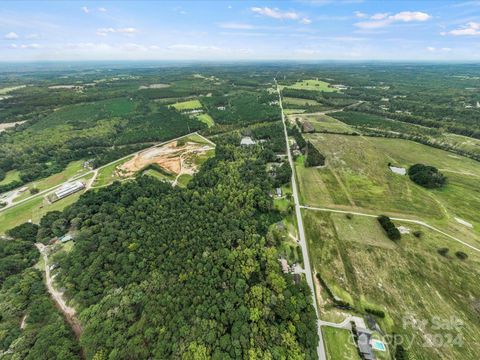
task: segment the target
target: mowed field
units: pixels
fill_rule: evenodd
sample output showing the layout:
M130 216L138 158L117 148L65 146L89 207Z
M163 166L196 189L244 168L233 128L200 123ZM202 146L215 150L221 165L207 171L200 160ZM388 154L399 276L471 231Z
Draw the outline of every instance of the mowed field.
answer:
M284 97L282 100L282 104L293 105L306 106L319 105L319 103L317 101L309 99L305 99L288 97Z
M82 190L56 202L50 204L45 199L45 194L36 196L29 200L0 212L0 234L4 234L6 230L10 229L23 223L31 220L34 223L38 223L43 216L48 212L53 211L61 211L67 206L72 204L77 201L81 194L86 190ZM93 176L93 174L89 174L79 180L85 183Z
M329 88L329 83L324 81L313 79L309 79L307 80L298 81L292 85L282 87L297 89L302 90L312 90L316 91L333 92L337 92L340 90L330 87Z
M350 303L355 311L338 310L329 301L325 291L321 290L322 297L319 302L321 319L339 322L350 314L364 315L367 308L385 311L385 318L375 317L382 330L390 334L395 333L401 335L405 342L409 359L477 359L480 352L480 325L478 321L480 314L480 257L478 253L442 235L419 226L395 221L397 226L405 226L411 233L403 235L399 243L394 243L386 237L375 218L353 216L350 220L344 215L311 210L302 210L312 265L335 295ZM335 338L326 334L327 349L331 349L337 342ZM457 251L468 253L468 259L460 260L453 254ZM449 248L449 255L445 257L438 254L437 250L443 247ZM351 358L350 351L346 348L331 351L341 351L346 356L337 358ZM414 236L413 231L421 231L420 239Z
M172 105L175 109L180 111L189 110L193 110L202 108L202 106L199 100L195 99L186 101L180 102L178 102Z
M311 206L325 206L334 208L378 214L383 213L398 217L408 217L422 220L439 227L460 238L475 245L480 245L480 220L478 216L480 209L480 167L478 162L424 145L405 140L329 134L311 134L306 137L326 156L327 166L320 168L304 168L300 157L296 165L302 203ZM407 168L416 163L422 163L438 167L448 178L448 184L441 189L429 190L415 184L406 176L395 174L388 167L388 163ZM460 224L455 218L464 220L472 224L473 228Z
M289 117L291 122L297 119L301 121L307 121L311 123L316 132L342 133L352 134L356 131L348 125L336 119L325 114L319 113L311 113L309 114L303 114Z

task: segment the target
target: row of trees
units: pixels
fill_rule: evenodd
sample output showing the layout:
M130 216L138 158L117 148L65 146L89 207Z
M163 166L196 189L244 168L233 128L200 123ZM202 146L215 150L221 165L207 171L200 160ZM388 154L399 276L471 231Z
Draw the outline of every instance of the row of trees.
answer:
M401 236L401 234L399 230L398 229L388 216L382 215L380 215L377 219L380 224L385 231L389 239L396 241L400 240Z

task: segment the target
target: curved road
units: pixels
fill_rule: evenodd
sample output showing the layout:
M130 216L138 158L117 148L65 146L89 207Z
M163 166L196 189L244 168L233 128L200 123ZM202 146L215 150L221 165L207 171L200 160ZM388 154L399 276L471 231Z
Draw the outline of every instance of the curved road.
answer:
M301 208L298 196L298 192L296 182L295 169L288 139L287 129L279 86L278 85L276 80L274 78L279 98L279 104L281 109L281 113L287 150L288 160L292 170L292 190L298 227L299 241L299 245L301 246L305 272L307 282L311 290L313 305L314 306L317 318L317 324L319 340L317 348L318 360L326 360L326 356L322 333L321 330L321 323L317 303L315 296L315 291L309 258L305 234L303 224L301 213Z
M131 156L151 148L154 148L179 139L190 136L195 134L201 137L208 142L215 146L213 142L199 134L198 132L194 132L185 135L162 142L158 143L150 147L145 148L115 160L109 163L83 173L72 177L66 181L62 183L41 191L38 193L25 198L16 202L11 201L6 207L0 208L0 212L4 211L10 208L21 204L48 193L51 192L66 183L69 182L80 179L88 175L93 174L93 177L87 182L86 186L86 190L91 188L99 170L108 166L120 160L126 159ZM18 189L14 189L13 191L18 191ZM23 187L27 185L22 185Z

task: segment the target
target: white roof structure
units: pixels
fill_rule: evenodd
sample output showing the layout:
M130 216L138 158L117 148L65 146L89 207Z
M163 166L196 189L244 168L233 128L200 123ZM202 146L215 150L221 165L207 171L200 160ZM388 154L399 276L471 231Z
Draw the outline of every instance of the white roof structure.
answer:
M250 137L248 136L246 136L241 139L240 145L248 146L253 145L255 145L255 141Z
M55 191L54 195L59 199L67 196L73 193L83 189L85 186L81 181L73 181L75 182L66 183L61 186Z

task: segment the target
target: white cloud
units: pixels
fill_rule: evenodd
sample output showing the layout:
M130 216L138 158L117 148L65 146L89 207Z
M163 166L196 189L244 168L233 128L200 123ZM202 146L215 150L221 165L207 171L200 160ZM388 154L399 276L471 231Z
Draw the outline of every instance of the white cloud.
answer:
M417 12L405 11L396 14L390 17L388 17L395 21L400 21L407 22L418 21L422 22L431 19L431 15L428 14L423 12Z
M300 18L300 16L298 13L291 11L281 12L278 8L274 8L264 7L263 8L257 7L252 7L251 10L253 12L260 15L269 17L277 19L283 19L296 20Z
M114 33L115 31L115 29L111 28L99 28L98 30L97 28L96 34L99 36L107 36L108 33Z
M441 35L445 35L449 34L455 36L479 36L480 34L480 23L476 22L468 22L468 23L464 25L457 29L452 30L448 32L442 32Z
M220 27L226 29L245 30L255 29L254 28L254 26L250 24L246 23L228 22L224 23L220 23L219 26Z
M15 49L39 49L41 46L39 44L33 43L31 44L12 44L11 43L10 48Z
M126 27L128 28L120 28L116 29L116 32L121 33L133 34L138 32L139 31L135 28L131 27Z
M101 7L97 9L99 10L97 11L102 12L107 12L107 9L103 7Z
M310 24L311 20L305 17L302 17L299 13L292 11L282 11L277 8L261 7L252 7L250 10L256 14L280 20L297 20L304 24Z
M113 28L109 27L111 28L101 28L97 29L96 34L99 36L107 36L108 34L115 33L119 33L124 34L128 36L132 36L139 31L135 28L131 27L123 28Z
M15 40L19 38L18 34L17 34L14 32L10 32L4 35L4 39L11 40Z
M423 12L413 11L405 11L390 15L387 13L378 13L373 15L369 17L370 21L363 21L355 23L354 25L360 28L365 29L373 29L385 27L394 23L403 22L423 22L431 19L431 15Z
M360 11L355 11L354 13L357 18L366 18L369 16L365 13Z
M369 18L371 19L374 20L381 20L387 18L389 14L387 13L378 13L373 15Z
M437 48L432 46L428 46L427 48L426 46L426 50L430 52L449 52L453 50L453 49L447 47Z
M167 48L174 50L183 50L199 52L204 51L217 51L221 50L219 47L215 46L194 45L192 45L194 44L175 44L170 46Z
M84 6L80 9L86 14L88 14L90 11L88 7L86 6Z

